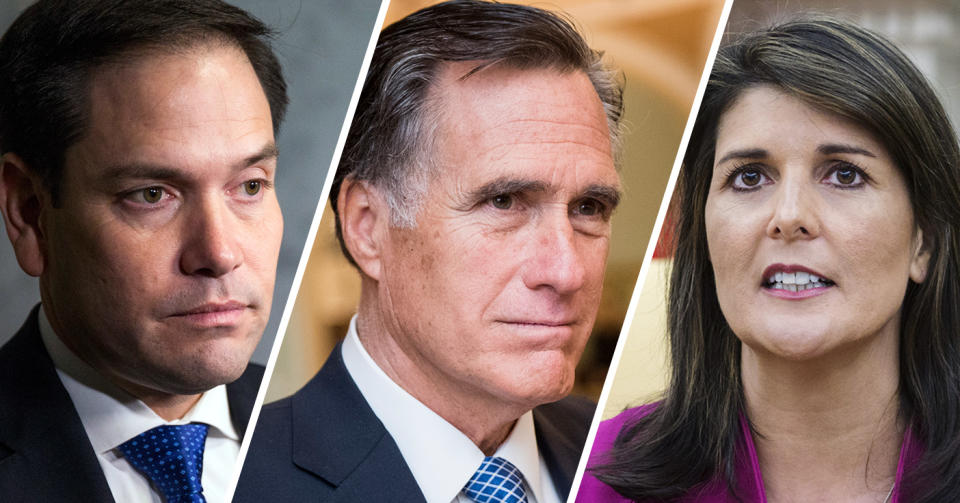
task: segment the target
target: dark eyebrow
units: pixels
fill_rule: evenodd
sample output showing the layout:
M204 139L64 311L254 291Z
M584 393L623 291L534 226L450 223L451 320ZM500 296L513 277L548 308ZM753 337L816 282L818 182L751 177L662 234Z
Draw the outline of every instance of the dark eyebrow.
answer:
M735 150L728 153L715 163L718 165L732 159L762 159L769 156L769 152L763 149L755 148L753 149L749 149Z
M142 163L134 163L132 164L118 164L107 167L100 175L100 180L141 179L171 180L179 177L183 174L178 170L167 166Z
M238 166L240 169L251 166L265 160L275 159L279 157L279 151L275 143L269 143L258 153L248 157Z
M603 201L608 205L611 210L617 207L622 197L621 191L612 186L604 185L590 185L583 193L583 197L589 197Z
M99 177L104 180L133 179L171 180L183 177L184 173L180 170L166 165L143 163L133 163L129 164L118 164L107 167ZM233 166L233 170L240 170L249 167L265 160L276 159L280 154L275 144L271 142L263 147L259 152L245 158Z
M817 151L822 155L847 154L857 154L875 158L876 155L870 151L859 147L845 144L826 144L818 146ZM762 159L769 156L769 152L763 149L745 149L732 151L728 153L716 162L718 165L732 159Z
M824 145L820 145L817 150L823 155L830 155L843 153L846 154L858 154L870 157L877 157L874 153L862 148L844 144L826 144Z
M502 178L498 178L479 187L469 193L472 199L477 200L485 200L501 194L506 194L528 192L543 192L547 190L547 184L537 181Z
M467 196L473 201L483 201L502 194L545 192L549 190L549 185L541 181L525 180L506 178L499 178L485 184L470 192ZM606 203L611 210L617 207L622 197L621 191L611 185L592 184L585 189L576 198L580 199L586 197L597 199Z

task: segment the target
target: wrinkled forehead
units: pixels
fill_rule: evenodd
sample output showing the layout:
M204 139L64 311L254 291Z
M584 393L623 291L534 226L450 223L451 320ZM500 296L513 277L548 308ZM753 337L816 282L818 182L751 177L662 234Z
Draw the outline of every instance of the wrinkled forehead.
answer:
M589 134L608 136L603 105L586 73L579 70L564 70L553 68L518 68L509 64L467 61L445 63L440 67L428 94L428 103L442 124L452 128L462 124L464 115L481 120L476 125L482 128L502 127L515 119L513 112L520 107L524 108L525 116L522 120L542 120L546 122L564 123L602 124L602 128L594 128Z
M428 141L432 141L433 160L449 166L472 162L479 168L489 170L520 164L532 170L553 166L561 173L588 165L610 182L616 178L608 126L602 104L586 74L580 71L562 71L550 68L520 69L504 65L487 65L476 71L479 62L460 62L446 64L439 73L429 96L428 107L434 130Z

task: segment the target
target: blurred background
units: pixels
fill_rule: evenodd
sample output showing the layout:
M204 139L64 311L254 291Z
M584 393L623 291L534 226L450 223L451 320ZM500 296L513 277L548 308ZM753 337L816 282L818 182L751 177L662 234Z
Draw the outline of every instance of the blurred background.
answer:
M735 0L726 30L728 36L755 30L789 20L801 13L822 13L846 18L888 36L907 54L927 77L938 93L956 128L960 119L960 2L953 0L915 0L911 2L892 0L797 0L772 2L763 0ZM637 309L631 323L624 349L603 414L604 418L612 417L627 407L655 401L666 385L668 372L665 319L665 297L670 261L668 253L661 253L654 259L639 298Z
M625 97L627 130L621 173L625 196L615 216L603 297L594 332L578 368L576 393L598 399L635 283L677 149L721 11L722 0L555 0L548 2L523 2L545 9L565 12L578 23L590 46L605 51L607 63L624 71L626 86ZM344 335L359 298L359 275L342 256L334 236L333 217L328 205L324 213L265 401L275 400L295 392L320 368L336 344ZM437 2L420 0L392 0L385 26L420 8Z
M285 222L271 317L263 338L252 359L260 363L266 363L306 240L309 227L316 211L321 190L379 10L381 0L352 0L348 2L333 0L234 0L230 2L248 11L279 32L274 45L287 80L290 105L278 139L281 154L276 180L276 186ZM40 299L37 279L27 275L19 268L4 230L0 245L0 345L10 339L25 320L30 310ZM4 32L19 14L33 0L3 0L0 4L0 31Z

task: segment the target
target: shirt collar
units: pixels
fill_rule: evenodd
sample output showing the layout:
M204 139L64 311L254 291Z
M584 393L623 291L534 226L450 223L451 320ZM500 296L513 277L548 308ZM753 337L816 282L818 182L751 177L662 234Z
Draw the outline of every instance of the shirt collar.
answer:
M372 409L396 443L427 502L450 502L458 495L484 459L484 454L469 438L390 379L368 354L358 338L354 315L342 348L343 359L348 372ZM538 501L542 501L540 462L536 441L532 412L528 411L518 419L510 434L494 455L511 462L520 470Z
M118 387L71 351L55 333L41 305L38 317L41 338L76 409L93 448L98 453L107 452L140 433L164 424L186 424L194 421L211 425L208 435L218 435L239 441L239 437L230 419L228 402L225 385L220 385L204 393L199 400L183 418L167 422L141 401Z

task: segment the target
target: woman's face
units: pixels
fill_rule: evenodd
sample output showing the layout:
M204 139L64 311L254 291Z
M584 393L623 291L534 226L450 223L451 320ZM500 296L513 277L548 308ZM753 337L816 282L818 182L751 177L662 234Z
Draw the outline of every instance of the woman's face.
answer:
M718 302L733 332L751 349L795 360L810 358L878 336L897 337L901 307L909 277L918 282L924 278L928 255L920 246L922 239L916 226L905 181L886 151L867 131L841 117L822 112L772 86L759 86L743 92L719 121L714 168L705 213L708 246L716 279Z

